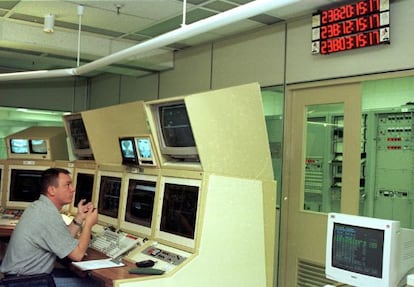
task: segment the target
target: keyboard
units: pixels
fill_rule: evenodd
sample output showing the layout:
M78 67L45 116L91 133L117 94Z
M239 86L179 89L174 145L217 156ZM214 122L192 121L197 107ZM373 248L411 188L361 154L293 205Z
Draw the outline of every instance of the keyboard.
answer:
M24 210L20 209L2 209L0 215L0 225L5 226L15 226L18 222Z
M126 233L113 231L109 229L105 229L100 233L94 236L91 241L89 247L93 249L103 253L109 257L114 258L118 257L122 255L137 246L139 242L139 238L132 235Z

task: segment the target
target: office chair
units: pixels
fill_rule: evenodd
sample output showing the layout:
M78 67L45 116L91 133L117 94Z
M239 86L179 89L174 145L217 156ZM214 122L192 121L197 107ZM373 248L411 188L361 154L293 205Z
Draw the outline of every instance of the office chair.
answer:
M40 287L56 287L54 280L51 274L38 274L34 275L30 275L16 276L5 277L0 280L0 287L35 287L33 286Z

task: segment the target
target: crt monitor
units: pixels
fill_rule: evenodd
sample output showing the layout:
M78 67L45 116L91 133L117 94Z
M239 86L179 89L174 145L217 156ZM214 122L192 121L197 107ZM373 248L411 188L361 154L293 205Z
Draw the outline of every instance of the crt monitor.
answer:
M40 195L41 191L41 178L43 170L48 167L40 168L35 168L23 166L9 166L9 180L8 191L7 206L16 207L26 207L32 202L38 199Z
M405 286L405 277L410 269L414 268L414 230L401 228L399 221L390 220L335 213L328 214L325 272L327 278L356 287L374 286L378 287L401 286Z
M120 137L119 140L119 145L121 153L122 161L122 165L133 166L138 165L138 156L136 150L134 137Z
M157 126L157 130L161 153L174 159L179 160L199 161L198 154L190 121L184 101L178 101L169 103L159 104L152 107L152 110L155 114L155 121Z
M98 201L97 205L99 216L99 220L105 224L113 226L117 224L118 214L120 202L122 179L122 175L120 174L108 172L100 172L98 176L98 182L99 186L97 187L98 193Z
M10 152L13 154L28 154L29 152L29 140L27 139L10 139Z
M94 187L95 174L85 171L81 171L77 170L79 171L75 171L75 197L73 205L76 209L80 200L85 199L87 203L88 202L92 202L93 191Z
M93 159L93 152L89 142L89 140L83 120L81 114L73 114L71 115L64 116L64 121L67 133L71 143L73 154L80 159Z
M160 208L156 234L157 239L165 241L173 244L182 246L190 251L194 250L195 246L197 227L198 211L201 181L194 179L163 177L161 181L160 192L162 206Z
M157 178L156 176L144 175L143 174L135 175L131 174L127 176L127 182L126 201L121 223L121 229L137 234L148 237L151 236L151 230L153 219L155 195L156 194Z
M135 144L137 152L138 160L138 164L141 166L156 166L156 160L154 152L154 147L151 136L149 135L141 135L135 137Z

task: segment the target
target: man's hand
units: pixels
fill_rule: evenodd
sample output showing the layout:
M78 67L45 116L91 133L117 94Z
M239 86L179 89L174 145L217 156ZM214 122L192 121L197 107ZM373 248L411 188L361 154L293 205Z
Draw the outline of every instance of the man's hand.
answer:
M83 199L79 201L77 208L77 213L75 217L77 222L82 223L86 218L88 214L88 212L93 210L94 208L92 203L90 202L86 203L86 201L87 200Z

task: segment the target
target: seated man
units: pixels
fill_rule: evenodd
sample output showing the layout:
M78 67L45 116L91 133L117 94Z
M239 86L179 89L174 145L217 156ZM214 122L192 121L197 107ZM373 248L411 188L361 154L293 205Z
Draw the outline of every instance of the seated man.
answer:
M70 174L67 170L59 168L51 168L44 171L42 175L40 198L35 201L25 210L13 232L4 258L0 270L6 277L11 276L42 274L53 274L56 257L62 258L67 257L74 261L81 261L88 247L91 235L91 229L97 221L97 211L91 203L87 203L83 200L79 202L77 214L70 224L66 225L60 213L63 206L72 202L73 196L75 191L72 185L72 180ZM79 278L75 276L71 278L53 276L56 286L100 286L90 278Z

